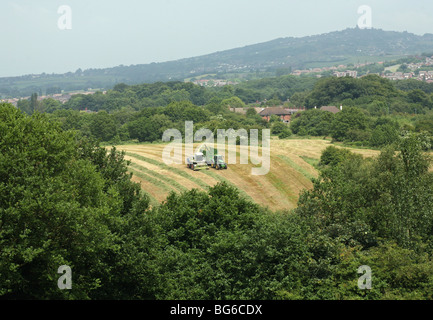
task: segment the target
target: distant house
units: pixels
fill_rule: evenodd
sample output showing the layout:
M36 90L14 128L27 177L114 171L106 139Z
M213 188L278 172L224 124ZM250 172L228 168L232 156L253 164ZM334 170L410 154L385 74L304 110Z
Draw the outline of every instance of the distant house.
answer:
M257 114L261 114L259 113L265 109L262 107L254 107L254 111L255 110Z
M327 111L331 112L335 114L341 111L342 109L342 107L340 107L340 109L334 106L322 106L320 109L320 110Z
M354 71L348 70L343 72L337 71L334 72L334 76L339 77L344 77L348 76L350 77L357 78L357 71Z
M237 113L243 114L245 115L247 110L244 108L230 108L230 111Z
M266 121L270 121L271 116L274 115L280 117L282 121L286 122L290 122L292 115L303 110L299 109L287 109L280 107L267 107L269 108L264 108L259 114L262 118L268 120Z

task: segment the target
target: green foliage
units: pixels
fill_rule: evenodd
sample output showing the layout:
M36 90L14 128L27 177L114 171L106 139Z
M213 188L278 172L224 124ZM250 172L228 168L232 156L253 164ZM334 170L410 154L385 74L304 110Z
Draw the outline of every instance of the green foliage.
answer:
M360 109L356 108L344 108L343 111L336 114L330 128L331 136L337 141L343 141L347 139L350 141L359 141L356 130L362 131L366 129L368 120L365 114Z
M291 75L286 75L273 78L267 78L258 80L254 80L240 83L236 88L235 95L242 99L246 103L254 103L257 101L271 100L275 98L279 101L286 101L290 98L292 100L292 96L298 92L304 92L312 89L314 85L318 80L314 77L310 77L302 78ZM245 95L247 91L249 95ZM293 102L297 102L296 98ZM302 103L297 106L303 105Z
M79 131L81 135L117 144L130 139L136 139L140 141L156 141L161 139L160 132L149 124L149 118L158 114L167 116L171 123L159 120L158 124L182 130L184 121L193 121L200 128L210 124L213 131L218 124L223 129L230 125L234 128L259 128L268 127L278 118L273 116L269 124L253 113L259 102L270 105L283 104L288 107L335 105L343 105L344 109L355 108L362 110L365 116L340 118L341 116L319 110L309 110L295 115L290 126L291 131L300 136L333 136L334 140L361 146L381 147L394 142L399 130L394 128L393 124L374 125L375 117L405 117L404 129L411 129L410 114L424 114L432 107L431 88L427 85L416 85L411 81L394 82L373 75L369 75L358 79L329 77L320 79L313 77L298 77L290 75L244 82L234 86L230 85L219 88L205 88L191 83L175 82L164 82L136 85L119 84L105 94L98 92L92 95L74 95L64 106L52 99L33 102L38 95L33 95L33 100L19 100L18 107L29 115L35 111L51 113L53 118L60 120L64 129L71 129ZM228 107L247 108L247 116L234 115ZM417 118L419 130L431 132L428 121L423 124Z
M90 131L93 137L102 141L110 141L116 134L116 125L113 116L109 114L105 111L100 111L93 116L90 125Z
M286 139L292 136L292 134L293 134L289 128L286 128L278 134L279 139Z
M409 102L414 103L420 104L423 106L431 108L432 107L428 97L426 93L420 89L415 89L413 90L412 90L407 93L407 97Z
M329 135L330 131L330 126L334 118L334 114L330 112L317 109L313 109L305 111L296 114L290 125L291 130L296 134L302 129L306 132L302 135L308 134L314 136L325 136Z
M429 118L427 119L420 119L416 121L415 126L415 130L418 132L426 131L427 132L431 135L433 135L433 118Z
M420 81L414 79L411 79L407 80L399 80L395 82L394 83L396 88L400 90L405 91L407 92L412 90L419 89L428 94L429 94L433 93L433 84Z
M10 105L0 104L0 241L2 249L0 253L0 297L15 299L82 299L110 297L128 297L128 292L119 293L120 283L131 280L129 275L121 272L130 257L122 245L124 228L132 215L147 208L148 199L139 197L139 187L131 182L122 156L112 150L108 157L105 150L85 141L77 142L72 132L64 132L57 123L52 123L45 115L36 114L29 118ZM57 287L57 269L62 265L68 265L73 269L74 283L72 290L61 291Z
M370 146L377 147L382 147L394 143L398 140L399 134L399 126L397 122L392 120L388 118L378 118L372 126L372 131L369 143Z
M41 101L41 108L42 112L52 113L57 110L60 110L62 107L62 103L57 100L52 99L54 98L48 98Z
M305 106L306 102L306 98L308 97L309 93L309 91L304 91L300 92L295 92L290 98L290 103L294 106L296 107Z
M257 115L257 111L253 108L248 108L246 112L246 116L249 117L253 117Z
M272 107L279 106L283 103L282 102L279 98L275 97L271 99L267 101L266 101L265 105L268 106Z
M358 79L347 77L335 78L337 77L326 78L318 82L306 100L308 107L333 105L337 104L338 105L347 99L364 103L372 102L376 97L380 97L389 99L398 95L398 91L395 89L390 80L387 80L375 75L371 75Z
M199 192L195 190L179 195L171 194L162 206L153 210L146 215L147 221L156 230L150 234L159 234L161 246L157 249L160 253L146 263L154 267L157 285L152 289L156 299L274 299L279 297L284 290L290 290L293 296L299 296L302 289L300 282L308 281L308 274L302 275L302 270L307 266L308 256L307 243L303 241L307 231L297 219L288 215L272 215L255 205L241 198L237 190L223 183L210 189L208 193Z
M346 161L347 159L353 155L348 149L338 148L334 146L328 146L322 153L319 163L320 166L335 166Z
M285 139L291 136L293 134L292 133L287 124L280 120L273 122L273 123L271 127L271 134L276 135L280 138L278 139Z
M271 134L277 135L284 131L288 128L287 124L286 124L280 120L279 121L275 121L272 123L271 130Z
M140 142L147 141L153 141L161 139L164 131L168 129L172 128L172 123L166 115L160 114L156 114L149 118L143 117L131 122L128 126L129 130L129 136L134 139L138 139Z
M315 181L313 191L306 191L300 198L298 212L306 216L313 217L318 226L334 237L338 237L347 244L368 246L383 238L395 241L400 245L409 248L415 248L419 241L430 244L431 239L432 213L433 176L428 170L430 162L422 152L422 140L416 135L410 134L401 138L397 150L392 147L381 153L380 157L374 160L351 156L341 159L337 157L338 164L322 170L320 180ZM331 163L333 159L332 153L339 155L335 150L327 149L321 161Z
M227 99L224 99L221 103L221 105L227 108L244 108L245 106L244 102L239 98L235 96Z
M433 261L431 256L426 253L419 253L413 250L403 248L392 242L385 242L368 250L361 250L358 248L347 248L342 251L339 257L339 262L334 270L332 280L328 282L324 288L319 289L325 292L325 288L334 295L335 299L354 300L432 300ZM357 288L357 279L354 275L358 267L366 264L372 268L372 289L362 291Z
M237 87L234 92L234 95L240 99L245 103L255 103L255 102L260 100L261 96L260 92L256 91L258 90L249 89L245 89L241 87Z
M166 106L173 102L190 101L194 104L203 105L209 99L204 88L196 86L191 83L175 82L168 82L164 83L158 82L157 83L129 86L125 84L119 84L105 94L100 92L90 95L85 95L81 94L75 95L65 104L65 108L77 110L83 110L86 108L93 111L105 110L110 112L121 109L123 107L130 107L135 110L140 110L146 107L151 107Z
M383 151L377 159L364 159L345 150L329 147L323 152L321 160L322 169L320 178L314 181L314 189L302 193L296 213L308 220L312 228L324 237L332 239L340 243L338 259L333 267L332 276L325 279L317 290L318 294L338 299L431 299L433 281L432 236L431 232L433 225L432 189L433 175L428 170L431 160L423 154L423 137L417 134L407 134L400 139L398 144ZM371 290L363 291L357 289L355 270L362 265L370 266L373 272L373 286Z
M278 116L273 114L270 116L269 123L271 124L279 122L281 122L281 118Z

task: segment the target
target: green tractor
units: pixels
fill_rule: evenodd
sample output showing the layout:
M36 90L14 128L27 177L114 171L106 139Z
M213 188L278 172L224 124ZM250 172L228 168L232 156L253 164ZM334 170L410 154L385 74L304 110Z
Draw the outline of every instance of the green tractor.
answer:
M228 168L227 163L226 163L221 155L214 155L214 160L211 166L214 168L218 169L216 170L226 169Z
M201 151L203 154L206 160L207 165L218 170L224 169L228 168L227 164L224 160L223 156L218 154L218 151L213 148L209 147L206 145L204 145Z

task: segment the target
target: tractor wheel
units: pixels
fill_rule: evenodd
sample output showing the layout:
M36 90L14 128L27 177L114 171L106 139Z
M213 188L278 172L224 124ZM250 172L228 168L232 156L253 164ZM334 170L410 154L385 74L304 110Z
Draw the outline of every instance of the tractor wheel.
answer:
M192 170L195 171L195 164L192 164Z

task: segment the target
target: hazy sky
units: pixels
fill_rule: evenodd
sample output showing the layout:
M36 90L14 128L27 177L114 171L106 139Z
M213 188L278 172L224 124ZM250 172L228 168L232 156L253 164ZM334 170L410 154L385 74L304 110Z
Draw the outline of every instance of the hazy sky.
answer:
M373 27L386 30L411 32L416 34L433 33L433 0L368 0L364 1L350 0L154 0L0 0L0 28L2 45L0 51L0 76L12 76L37 73L62 73L79 69L112 67L122 64L126 65L159 62L201 55L271 40L281 37L298 37L335 31L356 26L359 17L358 6L368 5L372 8ZM57 11L62 4L71 7L72 30L59 30L58 21L63 15Z

